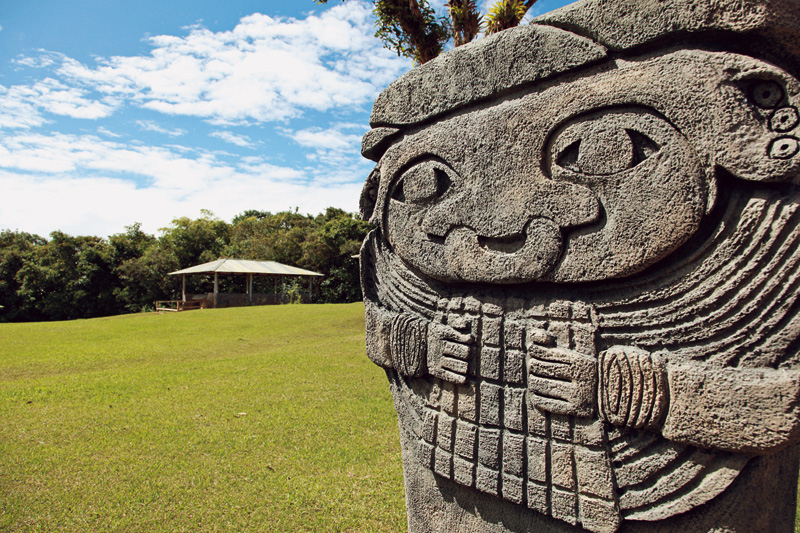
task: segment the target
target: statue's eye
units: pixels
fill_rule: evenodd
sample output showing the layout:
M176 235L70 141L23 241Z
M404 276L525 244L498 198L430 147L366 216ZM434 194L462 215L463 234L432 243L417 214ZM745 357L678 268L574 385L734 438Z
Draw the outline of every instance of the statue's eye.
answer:
M628 113L605 112L593 114L570 122L555 135L550 148L551 160L557 167L588 176L610 176L635 167L660 150L661 146L649 136L641 132L636 123L630 118L640 118L635 115ZM639 122L647 129L648 116Z
M576 172L588 175L611 175L634 167L659 150L658 145L646 136L636 131L625 129L619 129L614 131L595 132L570 144L557 155L556 164L561 167Z
M752 101L759 107L763 109L771 109L775 108L784 100L785 92L782 86L777 82L770 80L761 80L754 83L750 89L750 96Z
M452 184L450 175L454 172L440 161L432 160L426 160L415 164L405 171L395 185L391 195L392 199L405 203L420 204L428 202L442 196Z

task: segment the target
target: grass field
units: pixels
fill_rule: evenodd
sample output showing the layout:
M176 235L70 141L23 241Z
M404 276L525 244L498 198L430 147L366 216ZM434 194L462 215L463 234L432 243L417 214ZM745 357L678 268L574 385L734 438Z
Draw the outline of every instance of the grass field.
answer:
M205 531L400 531L405 529L402 475L396 420L384 373L364 356L362 304L273 306L164 314L145 314L68 322L0 325L0 531L106 532Z
M401 463L395 415L384 373L364 356L362 304L345 305L277 306L213 310L159 315L147 314L68 322L0 325L0 531L397 531L405 529Z

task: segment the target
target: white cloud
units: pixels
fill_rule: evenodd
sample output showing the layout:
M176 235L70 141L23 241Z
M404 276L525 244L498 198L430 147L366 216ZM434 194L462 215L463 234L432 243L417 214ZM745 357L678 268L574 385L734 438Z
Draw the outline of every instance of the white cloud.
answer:
M0 128L13 128L26 129L42 125L47 122L37 108L30 100L29 96L24 93L26 89L19 86L13 86L9 88L0 85Z
M69 87L48 77L31 87L31 94L42 109L50 113L74 118L95 119L107 117L113 113L115 106L114 100L108 99L104 102L89 99L85 97L87 92L83 90Z
M380 42L373 37L374 25L369 2L353 0L300 20L291 18L276 18L257 13L243 18L232 31L214 32L201 28L193 28L187 36L159 36L149 39L154 48L149 56L107 58L94 68L64 57L57 73L63 78L108 94L129 99L143 107L167 114L199 116L217 124L237 124L284 120L301 115L305 109L326 111L336 108L355 108L368 105L381 89L410 67L410 62L382 48Z
M218 187L201 187L184 194L156 188L136 188L134 184L125 180L105 177L83 178L36 174L21 178L16 174L0 171L0 187L4 192L4 208L0 214L0 228L17 229L46 236L56 228L74 235L94 235L103 236L124 231L124 227L135 222L141 222L145 231L155 234L159 228L167 226L173 218L183 216L198 217L202 208L211 209L218 216L227 220L247 209L280 211L297 205L301 212L315 214L330 206L335 206L351 211L357 211L357 200L361 185L353 183L324 188L314 185L275 180L266 175L224 180Z
M216 187L202 187L183 193L156 188L138 188L130 181L106 177L84 178L36 174L23 177L0 170L0 184L4 197L4 207L0 214L0 228L17 229L45 236L56 228L74 235L90 235L105 236L124 231L124 227L135 222L141 222L145 231L152 233L168 225L173 218L184 216L197 217L204 208L212 210L218 216L226 220L248 209L280 211L296 206L304 213L318 214L331 205L352 212L356 211L361 184L353 182L327 187L306 183L272 179L268 174L219 181Z
M97 128L97 132L105 136L115 138L119 138L123 136L121 135L113 132L102 126Z
M14 59L13 63L23 66L33 68L44 68L49 67L64 59L66 57L62 54L51 52L39 49L39 55L34 57L28 56L20 56Z
M0 139L0 167L26 172L85 175L99 172L135 174L147 178L152 186L180 190L188 190L195 186L194 179L199 176L211 179L229 174L232 170L217 162L211 154L203 154L194 159L180 156L167 148L138 145L132 145L103 140L91 135L64 135L21 134Z
M230 164L213 153L136 145L104 140L92 135L45 135L22 133L12 136L0 137L0 188L3 192L3 207L0 211L0 228L17 229L45 235L56 228L72 234L104 236L121 231L133 222L142 222L146 231L153 233L177 216L198 216L200 208L210 209L225 220L247 209L282 210L298 205L302 212L319 213L330 205L355 212L362 181L368 169L356 159L344 168L325 173L321 168L305 169L274 165L262 157L254 156L239 159ZM130 179L131 173L140 176L139 182Z
M208 134L210 136L241 147L248 148L254 148L255 144L253 142L248 136L235 134L228 131L215 131Z
M136 123L139 128L145 131L150 131L167 135L173 137L178 137L183 135L187 133L186 130L179 128L168 129L161 126L157 123L153 121L147 120L137 120Z
M205 207L226 220L247 209L283 210L296 205L303 212L318 213L331 205L355 212L361 186L372 165L359 157L359 141L367 126L348 123L290 131L285 121L309 111L334 111L338 117L358 116L360 122L375 96L412 64L395 56L376 40L370 2L351 0L302 19L278 18L257 14L243 18L231 32L213 32L196 25L184 36L151 37L152 52L146 56L100 58L96 64L87 65L57 53L43 52L37 57L21 57L14 61L19 68L40 68L37 82L0 88L0 189L4 201L0 211L0 227L46 234L57 228L72 234L108 236L139 220L150 233L179 216L196 216ZM96 134L41 133L60 116L89 119L106 118L124 105L136 106L172 115L189 115L222 125L282 121L282 134L294 140L302 150L297 162L284 164L289 154L263 156L254 151L245 156L193 147L185 138L162 146L149 146L133 138L120 124L105 120L94 126ZM241 148L255 148L263 142L222 128L207 134ZM137 127L177 138L188 132L172 126L164 119L136 121Z
M368 130L368 126L350 123L340 123L326 129L314 127L296 131L283 130L285 134L301 146L315 150L307 156L310 160L333 166L339 165L352 158L354 154L359 154L361 139L364 133Z
M0 128L22 128L26 129L43 125L48 122L42 115L42 111L57 115L85 119L95 119L107 117L113 113L116 103L109 98L104 102L87 98L87 91L67 86L60 82L51 78L46 78L31 85L16 85L8 88L0 85Z
M289 133L289 136L296 142L302 146L320 149L340 151L351 151L353 147L360 143L362 135L368 130L367 126L357 124L345 123L326 129L314 127ZM345 134L343 130L358 130L359 134Z

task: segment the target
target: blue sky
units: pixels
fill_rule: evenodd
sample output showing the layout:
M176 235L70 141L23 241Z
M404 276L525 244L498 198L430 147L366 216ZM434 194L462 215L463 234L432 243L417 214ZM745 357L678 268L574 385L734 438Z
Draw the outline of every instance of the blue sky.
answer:
M141 1L101 0L27 0L0 2L0 228L47 235L56 229L75 235L108 236L137 221L151 234L180 216L198 217L203 208L226 220L247 209L277 211L297 208L303 213L317 214L330 205L356 212L361 185L373 165L359 156L360 137L366 132L372 101L385 86L413 65L382 47L374 34L370 3L358 0L317 5L311 0ZM568 0L540 0L531 12L535 15L566 5ZM443 14L443 0L430 2Z

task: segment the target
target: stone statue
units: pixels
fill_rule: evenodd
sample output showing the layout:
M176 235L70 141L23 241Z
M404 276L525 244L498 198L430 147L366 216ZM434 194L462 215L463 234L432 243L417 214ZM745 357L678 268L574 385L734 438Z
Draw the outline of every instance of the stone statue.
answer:
M389 86L375 102L362 153L378 163L364 187L360 209L377 227L365 240L361 254L369 358L386 369L400 423L410 531L793 531L800 435L800 80L800 3L796 0L584 0L515 28L459 48L411 71Z

